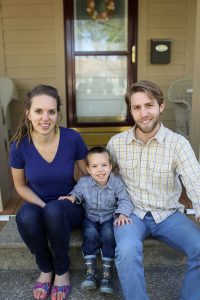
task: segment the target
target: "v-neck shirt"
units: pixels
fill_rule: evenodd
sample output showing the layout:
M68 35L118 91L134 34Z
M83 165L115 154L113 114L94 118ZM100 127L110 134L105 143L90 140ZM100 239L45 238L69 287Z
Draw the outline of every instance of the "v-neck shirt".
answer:
M45 202L57 199L59 196L68 194L73 188L75 184L74 175L74 167L76 160L81 160L85 158L88 150L80 134L72 129L60 127L60 138L58 148L54 158L52 162L49 162L42 157L32 142L30 144L27 136L23 138L17 148L16 142L11 143L10 154L10 167L18 169L24 169L27 182L27 185Z

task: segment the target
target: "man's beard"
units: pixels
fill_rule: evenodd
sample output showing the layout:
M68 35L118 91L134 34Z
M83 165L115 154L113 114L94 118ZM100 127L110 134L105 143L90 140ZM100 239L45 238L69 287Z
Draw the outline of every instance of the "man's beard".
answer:
M152 126L140 126L142 125L138 122L135 122L137 127L138 127L141 132L146 133L150 133L155 129L159 122L159 117L155 119L151 125Z

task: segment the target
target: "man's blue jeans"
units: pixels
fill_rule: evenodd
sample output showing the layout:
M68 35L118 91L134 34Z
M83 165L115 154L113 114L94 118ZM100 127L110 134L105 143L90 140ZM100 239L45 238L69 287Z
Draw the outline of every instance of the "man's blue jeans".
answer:
M97 222L93 222L93 221L86 217L85 216L83 223L82 232L83 230L83 244L82 248L84 256L96 255L97 250L101 248L103 258L114 258L115 252L115 242L113 230L113 218L110 219L102 223Z
M35 256L37 265L38 265L41 271L46 272L54 271L57 275L61 275L68 271L69 267L69 261L68 252L71 229L72 228L80 225L84 216L84 210L82 205L74 204L66 200L57 200L49 202L44 208L26 202L20 209L16 217L16 220L19 232L23 240L30 250ZM50 242L52 249L51 253L48 246L48 240Z
M116 266L123 291L124 299L129 300L145 300L149 299L146 290L144 274L143 255L143 240L149 236L152 236L172 247L181 251L188 257L187 263L187 267L180 296L181 300L200 300L200 227L192 221L186 216L178 212L177 211L163 221L156 225L151 213L147 213L143 220L133 214L131 215L132 223L122 226L113 228L117 245L116 248Z

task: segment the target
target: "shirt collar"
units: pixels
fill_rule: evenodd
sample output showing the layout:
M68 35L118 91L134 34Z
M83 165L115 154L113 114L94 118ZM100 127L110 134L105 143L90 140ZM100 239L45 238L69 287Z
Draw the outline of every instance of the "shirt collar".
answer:
M104 185L104 188L107 187L111 189L112 189L113 185L114 176L113 172L111 172L109 178L108 177L108 181L106 185L105 187ZM101 186L99 185L98 185L94 179L90 176L89 177L89 182L90 186L95 186L95 185L99 187Z
M164 125L160 122L160 127L158 131L154 137L149 140L149 141L153 140L157 140L160 144L163 144L164 143L165 135L165 129ZM132 143L133 141L138 142L139 142L141 141L136 138L136 125L135 125L130 129L128 130L127 143L128 144Z

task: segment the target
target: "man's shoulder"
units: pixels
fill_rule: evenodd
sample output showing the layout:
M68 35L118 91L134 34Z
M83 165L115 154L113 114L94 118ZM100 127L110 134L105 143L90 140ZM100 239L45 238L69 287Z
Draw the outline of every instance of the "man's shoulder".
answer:
M132 128L131 128L127 130L117 134L113 136L112 136L110 140L114 141L115 139L116 141L122 139L127 139L127 138L131 133L132 132Z
M169 142L170 139L171 141L183 144L187 143L188 144L189 142L184 136L178 133L177 133L166 127L164 127L164 131L165 139L166 142Z

